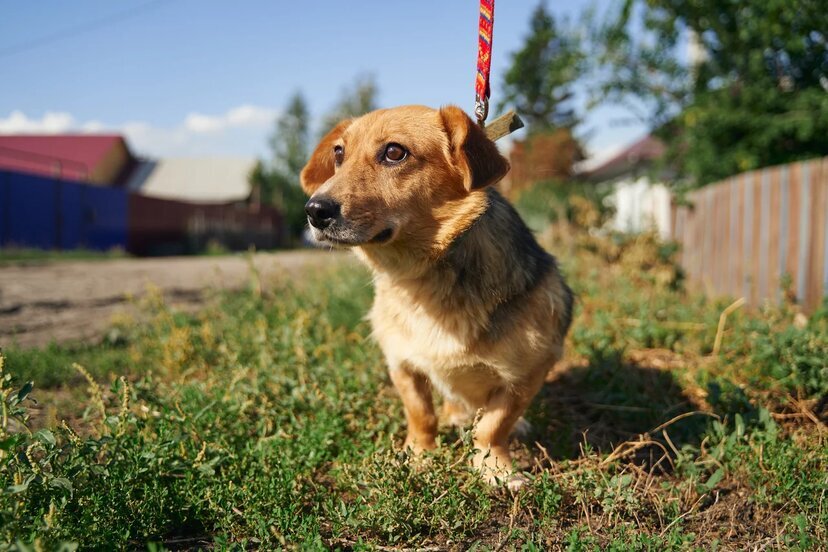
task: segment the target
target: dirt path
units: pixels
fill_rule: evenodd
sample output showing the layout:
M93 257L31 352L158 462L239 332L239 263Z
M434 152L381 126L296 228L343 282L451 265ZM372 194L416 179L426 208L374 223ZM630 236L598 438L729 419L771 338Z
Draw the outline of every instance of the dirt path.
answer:
M0 346L15 344L24 347L44 345L52 341L91 340L99 339L111 323L113 315L133 308L129 298L144 295L150 285L159 288L170 303L181 308L195 308L203 302L205 289L239 289L251 282L249 265L246 255L216 257L190 257L54 262L40 264L0 266ZM318 251L292 251L254 255L254 262L264 282L283 276L296 275L309 266L329 265L349 258L347 254Z

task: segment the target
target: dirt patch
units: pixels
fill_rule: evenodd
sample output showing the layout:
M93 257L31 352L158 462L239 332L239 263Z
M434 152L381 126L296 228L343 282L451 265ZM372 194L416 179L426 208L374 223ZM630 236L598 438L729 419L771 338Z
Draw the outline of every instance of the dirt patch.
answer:
M53 342L100 339L116 315L133 310L132 301L153 288L158 289L170 304L185 310L198 308L204 300L205 291L217 289L237 289L248 285L251 277L250 262L246 255L215 257L184 257L58 262L5 266L0 269L0 346L14 344L21 347L41 346ZM351 258L345 253L320 251L289 251L288 252L254 254L253 263L263 282L285 277L294 277L309 266L330 264Z

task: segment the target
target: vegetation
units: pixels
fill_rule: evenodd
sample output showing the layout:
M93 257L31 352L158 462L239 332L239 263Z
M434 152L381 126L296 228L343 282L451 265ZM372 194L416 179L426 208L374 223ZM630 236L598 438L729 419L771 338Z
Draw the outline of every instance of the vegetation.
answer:
M593 33L596 69L601 80L601 100L621 101L654 127L670 146L670 162L692 185L702 185L740 172L828 154L828 34L828 13L823 2L816 0L751 0L736 2L718 0L625 0ZM691 48L690 60L685 62L688 43Z
M114 249L107 251L90 250L86 249L58 250L48 250L28 248L10 247L2 247L0 250L0 265L7 264L24 264L57 261L86 260L103 260L128 257L127 253L119 249Z
M719 355L710 355L720 313L728 302L711 302L684 290L672 247L648 236L600 238L576 230L570 243L551 243L580 299L565 362L553 371L527 415L534 429L514 447L519 464L535 481L518 495L485 486L469 466L469 432L443 428L439 450L416 461L400 449L405 420L363 316L372 298L368 275L350 265L294 283L252 282L251 291L223 294L195 316L174 312L157 297L147 298L145 323L123 323L102 346L6 351L0 393L4 406L0 435L0 543L10 549L221 548L332 548L589 549L816 549L828 542L826 418L828 304L802 325L791 306L731 314Z
M540 3L530 19L530 31L521 49L512 54L512 62L504 77L503 99L499 106L501 110L506 106L514 106L525 122L530 132L547 132L562 128L570 129L578 123L579 118L572 106L574 84L584 67L585 56L577 35L572 30L560 28L553 16L546 8L545 4Z

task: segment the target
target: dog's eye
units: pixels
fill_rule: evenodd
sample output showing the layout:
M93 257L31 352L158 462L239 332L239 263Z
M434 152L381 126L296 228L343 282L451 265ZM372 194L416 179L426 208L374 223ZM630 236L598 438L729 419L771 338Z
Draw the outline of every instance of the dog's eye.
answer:
M391 163L398 163L404 160L408 156L408 151L404 147L399 144L395 143L391 143L386 146L384 153L384 161Z
M342 164L344 157L344 149L341 145L334 146L334 154L335 164L338 166Z

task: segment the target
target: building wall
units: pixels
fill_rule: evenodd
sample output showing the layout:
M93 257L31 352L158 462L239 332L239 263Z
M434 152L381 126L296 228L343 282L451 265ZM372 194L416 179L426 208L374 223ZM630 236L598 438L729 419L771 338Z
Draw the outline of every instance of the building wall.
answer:
M122 190L91 186L80 183L9 171L0 171L0 247L22 247L52 250L81 248L99 250L108 250L114 248L125 248L127 244L127 194Z
M649 230L656 230L662 238L666 239L670 237L671 225L671 194L667 187L658 183L652 183L648 177L629 177L618 180L614 185L614 191L608 200L617 209L611 224L614 229L625 232L641 232Z

